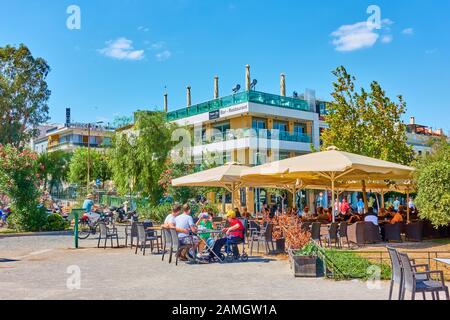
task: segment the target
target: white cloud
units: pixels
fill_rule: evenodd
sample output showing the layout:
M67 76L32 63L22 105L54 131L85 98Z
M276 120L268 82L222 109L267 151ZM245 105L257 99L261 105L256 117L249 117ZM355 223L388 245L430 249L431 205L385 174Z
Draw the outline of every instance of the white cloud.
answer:
M414 33L414 29L412 28L407 28L403 30L402 29L402 34L409 35L413 35Z
M161 62L164 61L169 60L172 55L172 54L169 50L165 50L165 51L160 52L155 55L156 59Z
M391 35L383 35L381 38L381 42L386 44L389 43L393 41L393 36Z
M114 59L123 60L142 60L144 57L144 50L134 50L133 43L134 42L130 40L123 37L113 40L106 42L107 47L99 50L100 53L106 56Z
M148 27L140 26L139 26L137 30L140 31L144 32L148 32L149 30L149 28Z
M158 50L163 48L166 44L164 41L161 41L151 44L151 48L155 50Z
M334 38L332 42L336 51L347 52L368 48L373 47L380 38L379 32L389 32L391 27L388 27L394 23L388 19L383 19L380 30L373 28L371 28L367 21L360 22L350 25L343 25L331 34ZM392 42L393 38L390 34L382 36L382 42L385 43Z

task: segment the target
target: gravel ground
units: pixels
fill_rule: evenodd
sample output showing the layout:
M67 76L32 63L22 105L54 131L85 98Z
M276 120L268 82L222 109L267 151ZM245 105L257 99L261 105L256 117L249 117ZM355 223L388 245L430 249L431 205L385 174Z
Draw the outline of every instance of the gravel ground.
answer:
M315 300L338 299L343 300L378 299L386 299L388 295L388 283L382 282L380 288L370 290L366 283L358 281L336 282L332 280L294 278L287 261L253 256L248 263L202 265L174 264L169 265L167 261L161 262L161 255L136 255L129 248L111 249L96 249L96 239L81 240L82 249L73 250L73 237L61 235L57 236L34 236L11 238L0 238L0 299L164 299L199 300L216 299L233 300L274 299ZM80 274L80 288L69 289L74 283L74 270Z

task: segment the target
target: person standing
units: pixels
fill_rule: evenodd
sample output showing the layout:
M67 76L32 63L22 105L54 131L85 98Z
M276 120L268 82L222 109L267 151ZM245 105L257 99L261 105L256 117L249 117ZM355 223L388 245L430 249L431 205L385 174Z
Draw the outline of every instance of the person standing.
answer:
M399 211L399 207L401 203L400 202L398 197L396 197L394 203L393 201L394 211L397 212Z
M339 211L341 214L345 214L349 208L349 205L346 199L344 198L341 203L339 209Z
M362 199L360 198L359 197L357 204L357 210L358 214L363 214L364 212L364 203Z

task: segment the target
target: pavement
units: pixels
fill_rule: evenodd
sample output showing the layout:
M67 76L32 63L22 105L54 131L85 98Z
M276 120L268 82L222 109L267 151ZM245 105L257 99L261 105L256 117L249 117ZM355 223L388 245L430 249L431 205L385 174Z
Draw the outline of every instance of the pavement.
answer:
M173 263L169 265L167 260L161 262L161 254L135 255L131 248L107 249L96 249L97 239L80 240L81 249L73 250L73 237L66 235L43 235L22 237L0 238L0 299L62 299L83 299L87 300L96 299L133 300L137 299L168 300L278 300L282 299L297 300L380 300L388 298L388 282L381 282L379 288L369 288L367 283L360 281L337 281L319 278L315 279L295 278L287 260L259 256L253 257L246 263L195 265L181 263L177 266ZM120 243L125 244L122 237Z

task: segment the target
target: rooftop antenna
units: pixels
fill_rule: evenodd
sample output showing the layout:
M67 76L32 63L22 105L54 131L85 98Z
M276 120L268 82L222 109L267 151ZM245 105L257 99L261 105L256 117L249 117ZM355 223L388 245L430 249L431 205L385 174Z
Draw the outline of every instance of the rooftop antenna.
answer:
M298 98L299 96L297 91L294 91L293 94L293 98Z
M250 90L256 91L255 90L256 86L258 82L257 79L253 79L252 83L251 81Z
M241 85L239 84L237 84L232 90L235 95L241 88Z

